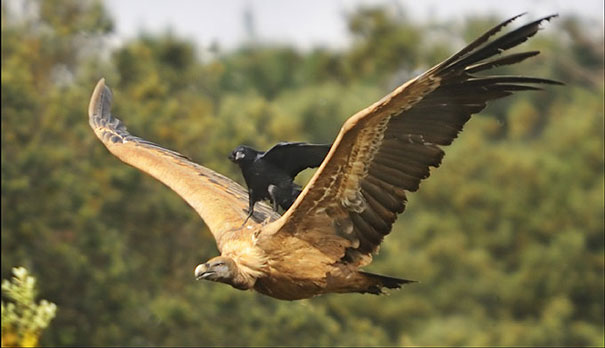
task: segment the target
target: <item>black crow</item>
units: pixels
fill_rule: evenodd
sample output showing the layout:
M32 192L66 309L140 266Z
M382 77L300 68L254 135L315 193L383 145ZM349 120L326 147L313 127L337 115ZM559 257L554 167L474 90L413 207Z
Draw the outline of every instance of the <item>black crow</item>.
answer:
M249 200L248 218L253 214L255 202L268 198L273 204L273 208L276 212L280 205L285 211L292 205L303 189L293 181L297 174L304 169L318 167L329 152L331 144L312 144L300 142L280 142L265 152L258 151L248 146L242 145L235 148L229 156L230 160L239 165L248 188Z

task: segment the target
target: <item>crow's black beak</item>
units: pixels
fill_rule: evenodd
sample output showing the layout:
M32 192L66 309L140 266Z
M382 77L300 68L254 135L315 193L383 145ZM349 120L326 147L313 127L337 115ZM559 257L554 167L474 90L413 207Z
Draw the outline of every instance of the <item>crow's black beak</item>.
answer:
M232 152L228 157L228 159L232 161L233 163L235 160L235 158Z

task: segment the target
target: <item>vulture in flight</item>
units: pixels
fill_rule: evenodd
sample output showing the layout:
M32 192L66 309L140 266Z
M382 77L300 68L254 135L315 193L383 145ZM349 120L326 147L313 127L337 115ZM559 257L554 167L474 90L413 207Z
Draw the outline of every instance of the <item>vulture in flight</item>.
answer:
M451 144L470 117L484 109L488 101L507 96L517 91L538 90L540 84L562 84L553 80L523 76L482 74L494 67L515 64L536 55L540 52L504 53L536 34L541 23L557 16L552 15L534 21L502 35L495 35L519 15L505 21L486 32L461 50L417 77L403 84L375 103L353 115L343 124L324 161L291 207L281 217L263 202L259 202L252 218L247 221L248 194L242 186L217 172L192 162L181 154L130 134L123 123L111 114L112 95L103 78L98 82L92 94L89 106L89 122L96 135L113 155L159 180L172 189L197 211L214 236L220 255L195 267L195 278L225 283L242 290L250 289L278 299L295 300L330 293L361 293L382 294L385 288L398 288L408 280L367 273L359 269L369 264L383 239L389 233L396 218L405 209L407 192L416 192L421 181L429 176L431 167L438 167L444 155L442 147Z
M253 215L255 203L263 199L271 199L274 211L278 211L278 205L287 211L303 189L293 181L297 174L307 168L316 168L322 163L332 144L312 144L300 142L280 142L265 152L258 151L248 146L240 145L234 149L228 158L239 166L248 188L249 200L249 207L247 219Z

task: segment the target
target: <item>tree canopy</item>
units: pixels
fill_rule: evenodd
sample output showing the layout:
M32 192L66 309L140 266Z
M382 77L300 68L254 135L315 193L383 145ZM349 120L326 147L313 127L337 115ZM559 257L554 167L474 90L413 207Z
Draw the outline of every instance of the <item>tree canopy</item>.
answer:
M291 345L295 346L442 345L604 345L604 276L603 37L593 37L584 30L582 19L563 15L522 47L543 51L538 57L513 68L512 72L561 80L568 85L519 95L493 103L471 120L456 142L446 149L444 162L409 200L407 211L400 217L368 271L421 281L389 296L331 295L295 302L285 302L193 279L193 266L217 254L214 240L197 214L170 189L110 156L89 128L86 113L89 96L98 78L105 77L114 91L115 113L122 116L132 133L181 152L195 161L243 182L238 170L226 157L239 143L265 150L278 141L331 142L346 118L386 94L389 90L452 53L467 41L500 19L471 17L463 27L447 22L429 25L415 22L381 8L362 8L348 16L348 27L353 38L350 48L338 51L319 48L309 51L252 42L229 52L217 47L212 57L202 54L193 43L170 33L144 34L114 49L105 40L113 29L113 20L100 1L65 0L58 2L24 0L18 13L2 1L1 149L2 279L9 278L13 267L24 266L36 277L40 296L58 305L56 316L40 339L42 345ZM302 184L313 174L310 169L299 176Z

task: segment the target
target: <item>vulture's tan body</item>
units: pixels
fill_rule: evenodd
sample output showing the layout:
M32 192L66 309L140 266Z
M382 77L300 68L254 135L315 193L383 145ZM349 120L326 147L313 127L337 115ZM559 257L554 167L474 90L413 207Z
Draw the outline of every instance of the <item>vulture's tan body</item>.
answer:
M176 192L196 210L208 226L222 255L196 267L196 278L223 282L241 290L252 289L275 298L289 300L308 298L319 294L354 292L380 294L384 288L397 288L410 281L362 272L360 268L369 264L383 239L389 233L398 214L404 212L407 192L416 191L421 181L430 175L430 167L439 167L444 153L441 147L451 143L471 116L484 108L489 100L505 97L516 91L540 89L535 84L559 84L551 80L518 76L475 76L477 72L488 70L495 66L515 64L536 55L537 51L500 55L506 50L523 42L536 33L540 23L553 15L530 23L497 38L492 37L516 17L501 23L443 62L416 78L400 86L379 101L349 118L342 127L326 158L290 209L281 217L260 201L252 218L243 226L247 215L248 199L246 189L228 178L193 162L180 154L130 134L122 123L111 114L112 94L102 78L92 93L89 109L89 122L96 135L116 157L156 178Z

